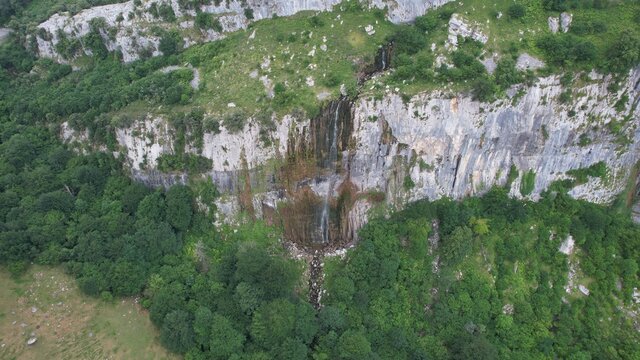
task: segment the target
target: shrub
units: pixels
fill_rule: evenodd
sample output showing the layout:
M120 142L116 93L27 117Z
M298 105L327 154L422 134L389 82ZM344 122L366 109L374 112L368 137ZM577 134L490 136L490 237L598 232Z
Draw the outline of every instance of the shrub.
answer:
M218 118L214 117L206 117L203 122L203 129L207 132L211 133L218 134L221 132L220 127L220 121Z
M296 96L293 92L287 89L283 83L277 83L274 87L274 93L273 104L278 108L284 108L288 106L295 100Z
M516 84L522 81L522 74L517 70L515 61L511 58L504 58L497 63L496 69L494 74L496 82L501 88L505 89L514 84Z
M181 50L183 45L182 40L179 35L180 34L174 33L166 33L161 39L159 43L158 49L166 56L175 54Z
M624 30L609 48L606 56L607 68L611 71L620 73L625 72L640 61L640 39L628 30Z
M236 133L242 131L244 127L246 120L246 114L242 111L239 110L234 112L227 114L224 119L223 124L227 130L231 133Z
M518 19L523 18L526 14L526 9L523 5L519 4L513 4L511 5L510 5L507 11L508 16L513 19Z
M414 182L408 174L404 179L403 182L403 187L407 192L415 187L415 183Z
M253 9L249 8L245 8L244 10L244 14L246 18L250 20L254 19L254 16Z
M195 22L196 26L202 29L212 29L218 32L222 32L223 28L218 18L215 18L212 14L201 12L196 14Z
M534 189L535 185L535 173L533 170L529 170L529 171L524 174L523 173L522 180L520 189L520 193L524 196L531 194Z
M414 26L401 26L388 40L394 42L395 50L397 54L405 53L411 55L416 53L427 45L426 37Z
M415 26L419 29L424 32L435 30L437 28L441 21L436 14L432 12L428 12L426 15L417 17L415 20Z
M496 87L494 83L486 77L480 77L474 82L473 87L473 96L475 100L486 102L490 101L493 99L496 89Z
M325 24L323 20L323 19L318 16L313 16L308 19L310 25L315 28L323 27Z
M594 177L599 178L604 180L606 178L608 170L606 163L600 161L586 168L576 169L570 170L565 173L575 178L576 185L583 184L587 182L589 177Z
M159 5L157 9L157 12L160 18L161 18L165 21L170 22L175 22L176 20L176 16L171 5L167 3L162 3L164 4Z

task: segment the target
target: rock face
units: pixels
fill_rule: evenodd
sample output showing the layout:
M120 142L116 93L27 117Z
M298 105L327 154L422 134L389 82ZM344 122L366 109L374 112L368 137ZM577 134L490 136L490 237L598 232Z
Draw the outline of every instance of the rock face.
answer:
M572 21L573 15L566 12L562 12L559 17L548 17L548 24L549 30L553 33L557 33L560 29L564 33L568 32Z
M125 62L136 60L143 54L160 55L158 48L160 37L152 28L156 25L165 28L176 28L175 24L167 23L151 14L153 8L168 2L177 18L193 18L196 14L195 9L186 9L181 7L178 0L145 0L138 6L132 1L95 7L84 10L72 16L67 13L56 14L39 25L35 35L40 56L50 58L60 62L69 61L60 51L59 42L70 39L80 39L91 31L91 21L95 19L104 19L105 28L99 31L108 51L120 51ZM217 40L227 33L246 28L251 21L280 16L289 16L302 11L329 11L342 0L228 0L221 1L219 5L202 5L199 10L215 15L220 22L222 30L190 31L195 26L193 20L182 21L177 27L183 34L185 47L198 43ZM388 18L395 23L410 21L423 14L429 9L445 4L452 0L363 0L366 6L373 8L388 8ZM78 51L88 54L92 51L81 46ZM248 13L252 13L252 19L247 18Z
M354 101L349 110L332 102L318 119L297 120L289 115L280 120L270 145L262 145L258 127L249 121L242 132L230 135L224 128L220 134L205 134L203 150L187 149L213 160L213 168L207 175L223 194L217 209L229 219L240 210L278 222L306 216L298 225L289 228L290 234L310 234L313 230L307 221L316 221L322 201L327 201L333 215L330 219L332 238L354 239L356 231L366 220L368 210L377 203L384 202L393 207L401 207L409 201L444 197L459 198L481 194L494 185L504 185L513 166L517 172L509 194L522 199L520 188L523 174L530 171L535 174L533 190L527 197L535 200L554 181L568 178L567 170L585 168L601 161L608 167L608 179L593 178L569 191L574 197L600 203L610 202L626 185L632 169L640 157L640 109L636 106L640 98L640 69L632 71L617 93L608 93L609 78L591 74L598 80L574 90L574 103L565 105L559 103L556 98L564 91L557 76L542 78L535 85L519 89L517 98L499 100L490 104L473 101L469 95L452 96L438 91L418 94L406 102L397 94L389 92L379 100L364 95ZM164 186L187 180L184 174L160 174L153 168L159 154L172 152L171 130L163 119L151 117L132 128L119 130L117 136L134 177L151 185ZM626 146L607 130L607 122L626 117L630 120L624 131L629 142ZM319 162L332 149L330 139L337 139L334 170L328 171ZM630 100L619 113L614 106L625 92ZM580 141L582 135L593 140L586 145ZM337 127L332 127L331 117L338 120Z
M544 62L526 53L522 53L522 54L518 56L516 63L516 68L519 70L534 70L542 68L545 66Z
M640 156L640 131L632 130L632 144L622 151L612 136L602 131L593 136L594 141L586 146L578 145L580 135L597 124L588 124L596 119L606 122L624 115L633 110L631 117L637 125L639 111L630 104L626 106L626 113L618 114L613 108L616 99L607 95L607 81L586 86L578 91L585 95L572 106L562 107L555 100L562 90L557 77L547 77L527 89L520 100L485 104L476 102L467 97L446 98L444 94L434 93L419 94L405 104L399 95L389 95L381 101L363 99L357 104L354 120L355 153L350 164L350 181L360 189L379 189L387 194L389 201L398 203L425 198L435 199L444 196L455 198L479 194L495 184L502 184L506 182L510 166L514 165L521 173L531 170L536 173L534 189L531 196L534 200L554 181L566 178L565 172L572 169L584 168L603 160L610 169L610 178L606 184L592 177L588 183L574 188L571 193L574 197L602 203L610 201L626 184L630 170ZM640 71L634 71L625 87L633 100L638 98ZM520 180L512 183L511 196L520 197ZM407 191L402 185L407 175L415 186ZM373 116L377 116L378 122L368 121ZM382 138L394 139L386 142Z
M474 40L478 41L484 44L488 41L488 36L483 33L480 29L480 26L476 24L471 24L460 15L458 14L453 14L449 21L449 31L447 43L448 47L453 49L457 48L458 36L466 38L470 38Z
M0 28L0 44L6 40L12 32L12 30L7 28Z
M564 12L560 14L560 25L562 32L567 33L569 30L572 21L573 15L569 13Z
M557 33L559 29L560 23L560 22L559 18L555 17L549 17L548 20L548 24L549 30L553 33Z

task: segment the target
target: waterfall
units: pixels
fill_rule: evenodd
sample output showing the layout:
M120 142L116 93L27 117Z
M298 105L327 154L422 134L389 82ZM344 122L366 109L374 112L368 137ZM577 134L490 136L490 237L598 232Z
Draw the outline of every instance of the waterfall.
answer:
M380 70L385 70L386 68L386 52L385 54L386 49L386 45L381 47L381 54L382 66Z
M335 180L335 174L337 171L337 148L338 126L340 106L343 102L341 100L334 103L336 104L334 112L331 144L325 166L332 170L329 176L329 185L323 200L320 224L320 228L322 243L325 244L329 242L329 201L332 194Z

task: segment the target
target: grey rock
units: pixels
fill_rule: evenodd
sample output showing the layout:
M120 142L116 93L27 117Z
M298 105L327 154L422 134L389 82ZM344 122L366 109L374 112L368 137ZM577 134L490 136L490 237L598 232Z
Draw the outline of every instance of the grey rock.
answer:
M494 73L497 66L496 60L496 56L491 56L482 60L482 63L486 69L489 74L493 74Z
M559 18L555 17L549 17L548 20L548 26L551 32L553 33L557 33L559 30L560 25L560 21Z
M560 14L560 25L562 32L567 33L569 30L572 20L573 15L569 13L565 12L564 12Z
M542 68L546 65L544 62L532 56L527 53L522 53L518 58L516 62L516 68L519 70L534 70Z
M151 51L154 56L159 55L158 47L160 39L149 30L155 26L164 26L162 20L154 18L148 11L153 4L164 3L166 0L149 0L142 3L141 7L136 8L134 1L130 1L88 8L74 15L67 13L57 13L36 27L47 32L45 38L35 35L40 56L54 59L59 62L66 62L55 49L59 41L58 30L62 31L67 38L76 38L84 36L90 31L90 20L97 18L103 18L108 26L116 30L114 38L110 38L107 34L103 34L103 40L109 51L122 51L124 61L129 62L138 59L142 51ZM335 6L340 4L342 0L273 0L269 1L259 0L227 0L218 4L202 5L200 11L217 15L223 30L219 32L213 30L185 32L185 47L205 41L214 41L224 38L226 34L247 28L250 22L277 16L290 16L302 11L330 11ZM423 14L429 9L445 4L452 0L362 0L371 8L388 9L388 19L395 23L408 22ZM196 10L182 10L177 1L169 1L177 17L185 15L195 16ZM193 21L187 21L180 24L180 28L187 29L194 26ZM246 8L252 8L254 19L247 19L244 12ZM141 10L140 14L130 19L127 14L135 12ZM125 20L118 21L120 14L124 14ZM89 49L84 52L90 54Z
M0 28L0 44L4 42L9 36L13 31L11 29L7 28Z
M484 44L488 41L488 36L483 33L479 25L470 23L459 14L453 14L449 21L449 30L447 43L447 47L454 49L457 48L458 36L466 38L471 38Z
M556 99L564 90L557 76L544 77L531 87L521 87L522 96L515 100L500 100L494 103L481 103L464 94L454 95L438 91L421 93L406 101L399 94L389 92L381 100L365 95L354 102L351 148L340 157L350 161L343 163L342 180L348 178L360 192L376 191L386 193L385 201L393 208L400 208L408 202L426 198L435 199L446 196L457 199L482 194L494 185L504 185L512 164L520 174L510 187L510 195L520 199L520 176L531 169L536 174L533 192L527 197L534 200L554 181L568 178L566 172L573 169L584 168L601 161L605 162L612 175L605 183L595 177L569 191L573 197L599 203L609 203L626 186L632 168L640 156L640 108L627 107L624 111L633 120L627 132L631 144L621 148L605 124L621 115L614 107L623 93L636 100L640 93L640 68L632 71L617 93L611 93L606 89L612 80L609 76L574 89L576 93L584 94L569 106L558 103ZM238 183L246 166L254 193L253 203L258 217L262 204L275 208L277 203L285 200L273 168L264 166L288 153L291 138L305 139L309 134L310 121L287 115L277 121L277 128L271 135L273 142L266 147L259 139L259 128L249 119L243 131L231 134L223 128L220 134L204 134L202 151L186 148L188 152L198 153L212 160L213 168L207 175L224 195L218 203L218 210L231 221L240 208L236 195L243 184ZM188 181L185 174L162 174L154 169L157 157L164 153L172 153L172 137L165 119L149 116L146 120L129 128L117 130L117 140L126 151L125 160L135 178L154 186L167 186ZM346 217L352 229L365 223L368 204L363 200ZM579 146L576 141L586 129L591 129L594 141L587 146ZM311 189L318 194L327 191L327 179L314 179ZM411 177L416 186L408 191L402 186L405 176ZM579 109L575 115L569 117L567 109Z

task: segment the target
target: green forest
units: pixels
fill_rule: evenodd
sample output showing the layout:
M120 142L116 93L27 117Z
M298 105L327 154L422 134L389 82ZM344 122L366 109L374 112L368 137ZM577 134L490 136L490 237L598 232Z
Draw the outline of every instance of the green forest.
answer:
M640 287L640 226L632 222L624 195L609 207L576 200L567 194L571 186L606 172L600 164L570 174L574 178L553 184L537 202L511 199L505 187L493 187L482 197L415 202L387 217L374 218L359 231L359 243L343 257L325 257L324 292L319 310L309 303L306 264L291 257L282 245L283 229L259 220L247 220L236 226L216 225L214 201L221 195L209 180L201 177L167 189L152 189L131 180L118 154L115 129L131 123L144 109L171 109L178 153L160 158L158 166L163 171L205 172L211 164L201 156L184 153L185 145L202 143L203 132L244 119L236 113L213 119L202 116L206 99L189 85L194 72L184 69L166 73L157 70L170 65L214 63L221 57L233 57L240 40L235 37L186 49L180 44L165 55L124 63L98 40L94 57L81 57L79 68L37 57L24 43L19 30L0 46L0 264L18 278L32 264L59 266L76 278L83 293L106 301L139 295L166 348L190 360L211 359L640 359L640 315L634 311L634 289ZM495 45L512 54L499 63L495 75L489 75L479 62L483 44L465 41L453 55L453 67L433 70L427 45L438 36L453 12L446 6L417 19L414 25L389 25L384 41L394 41L397 50L392 72L383 80L409 94L450 82L486 101L501 97L510 85L530 81L537 75L515 71L514 58L523 47L542 56L549 65L540 74L571 73L595 69L621 76L640 63L640 10L636 2L620 2L629 29L593 23L591 17L621 9L600 1L542 1L530 8L504 8L513 22L535 20L537 15L572 9L584 15L572 32L555 37L542 36L514 47L509 41ZM12 1L0 4L0 22L41 19L49 15L46 4L61 6L59 1ZM317 112L317 104L305 105L307 95L283 88L274 99L257 107L285 111ZM60 124L86 132L90 144L79 150L61 141ZM568 255L558 250L570 235L575 240L576 250ZM340 75L355 84L356 68L342 66ZM525 174L523 196L532 191L535 173ZM110 1L73 2L68 6L76 10ZM336 91L340 80L327 86ZM288 25L284 19L267 20ZM578 286L589 289L586 296Z

